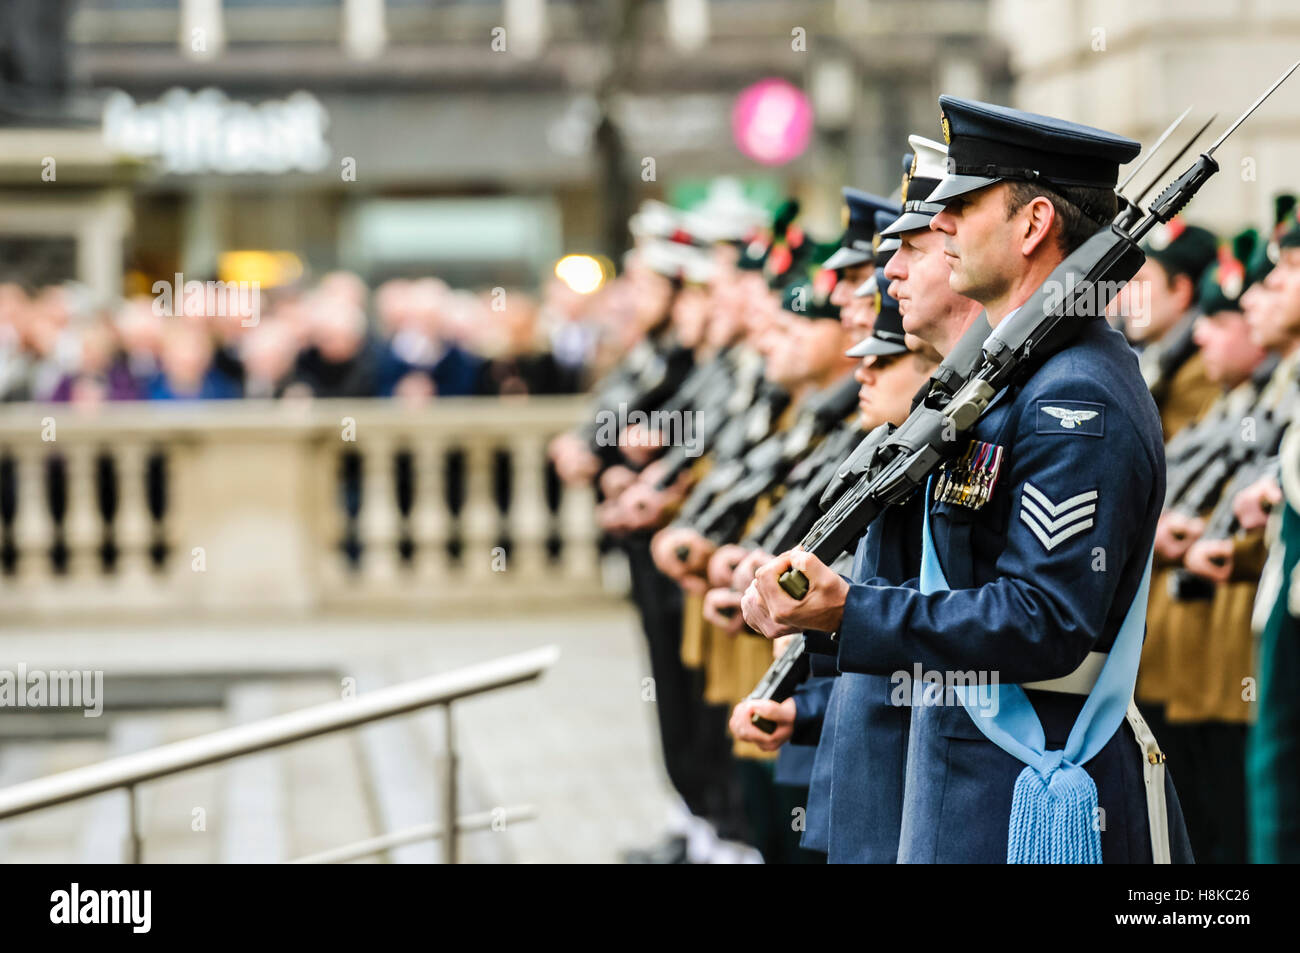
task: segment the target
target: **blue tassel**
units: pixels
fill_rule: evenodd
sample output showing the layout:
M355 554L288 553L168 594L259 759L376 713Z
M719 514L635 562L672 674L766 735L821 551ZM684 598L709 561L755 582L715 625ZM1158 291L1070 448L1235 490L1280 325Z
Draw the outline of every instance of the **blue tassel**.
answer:
M1014 788L1008 834L1007 862L1015 864L1068 864L1101 863L1101 849L1096 786L1090 775L1079 766L1064 761L1045 776L1032 766L1026 766L1019 775Z

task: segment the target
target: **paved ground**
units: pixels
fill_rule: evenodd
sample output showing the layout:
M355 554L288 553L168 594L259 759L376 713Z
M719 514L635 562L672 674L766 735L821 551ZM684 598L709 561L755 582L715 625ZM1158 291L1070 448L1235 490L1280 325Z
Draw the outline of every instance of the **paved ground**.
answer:
M461 813L531 803L540 819L464 837L464 859L471 861L592 862L616 860L619 848L653 839L665 814L666 799L651 709L642 699L643 641L631 611L601 610L598 614L414 621L328 619L270 624L179 623L167 626L8 630L0 636L5 668L104 670L107 702L103 719L87 719L0 710L0 786L338 697L342 679L353 678L361 691L549 644L560 647L560 661L541 681L458 703L454 710L462 764ZM143 788L147 860L187 862L283 860L436 817L442 728L439 712L429 711L156 782ZM0 824L0 861L118 860L126 830L124 795L113 793ZM382 859L413 862L438 859L440 847L431 843L395 850ZM140 704L169 695L203 702L199 707L142 710ZM68 738L69 727L86 737Z

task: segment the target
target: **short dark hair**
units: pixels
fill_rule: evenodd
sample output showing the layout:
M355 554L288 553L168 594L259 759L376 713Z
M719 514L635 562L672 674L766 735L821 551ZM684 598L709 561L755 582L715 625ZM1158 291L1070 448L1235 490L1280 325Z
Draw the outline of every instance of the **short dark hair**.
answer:
M1115 217L1118 211L1117 198L1112 190L1103 188L1063 186L1047 186L1040 183L1017 180L1007 180L1007 214L1008 220L1036 197L1045 197L1052 203L1059 226L1058 243L1065 254L1070 254Z

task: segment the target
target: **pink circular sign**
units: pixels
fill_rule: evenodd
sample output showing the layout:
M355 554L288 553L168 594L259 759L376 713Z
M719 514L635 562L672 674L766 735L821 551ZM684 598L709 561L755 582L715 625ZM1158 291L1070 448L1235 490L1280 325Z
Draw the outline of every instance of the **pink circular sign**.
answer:
M798 88L783 79L769 78L755 83L741 92L735 104L732 117L733 135L737 145L744 154L761 163L771 165L783 164L797 157L807 148L812 130L812 108L807 96Z

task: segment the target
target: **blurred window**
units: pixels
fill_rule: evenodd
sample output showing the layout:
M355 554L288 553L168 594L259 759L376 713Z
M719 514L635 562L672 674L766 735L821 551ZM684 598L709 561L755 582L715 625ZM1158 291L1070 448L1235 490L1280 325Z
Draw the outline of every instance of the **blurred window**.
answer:
M77 243L75 238L7 234L0 236L0 282L13 281L33 287L58 283L76 278L77 272Z

